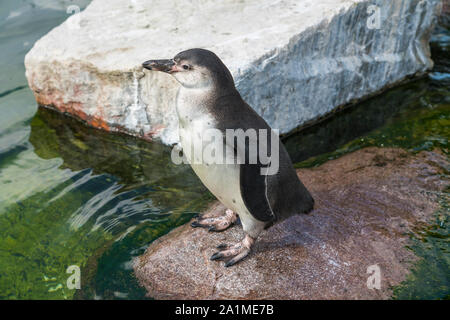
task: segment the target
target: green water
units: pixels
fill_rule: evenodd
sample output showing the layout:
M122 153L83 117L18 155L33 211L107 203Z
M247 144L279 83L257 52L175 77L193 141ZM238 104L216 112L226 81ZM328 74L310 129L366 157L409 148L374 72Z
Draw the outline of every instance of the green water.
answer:
M0 216L0 285L2 298L71 298L75 293L80 297L87 298L142 297L143 293L131 276L131 258L142 253L147 243L190 219L194 213L198 212L210 198L188 166L174 166L170 160L169 149L158 144L151 144L122 135L113 135L80 125L77 121L67 118L46 109L39 109L29 123L31 129L25 149L10 153L2 159L0 182L8 200L2 207L3 212ZM68 276L65 271L68 265L77 265L81 267L82 291L67 290L65 282Z
M188 167L172 165L169 148L122 135L110 134L86 127L74 120L45 109L38 109L24 76L23 57L36 40L68 17L64 10L68 4L84 4L88 1L6 0L0 4L0 150L0 299L124 299L143 298L145 293L137 284L131 269L131 259L143 252L150 242L188 220L211 200L211 196ZM403 147L413 152L438 147L448 155L450 61L448 53L449 33L444 20L442 25L435 33L432 44L435 67L430 76L385 92L380 96L338 113L334 117L285 139L288 150L299 166L313 166L353 150L369 145ZM424 259L416 265L409 279L394 291L397 298L444 298L449 296L448 207L444 192L441 196L442 209L436 213L436 221L427 230L421 230L413 238L411 249ZM81 268L81 290L68 290L66 268L74 264Z

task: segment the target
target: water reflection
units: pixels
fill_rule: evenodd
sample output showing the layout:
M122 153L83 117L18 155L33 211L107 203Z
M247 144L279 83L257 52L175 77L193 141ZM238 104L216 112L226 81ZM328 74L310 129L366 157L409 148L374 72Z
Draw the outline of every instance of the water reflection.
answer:
M0 298L72 298L75 292L64 285L68 275L64 272L69 265L79 265L82 269L82 290L75 293L79 298L115 298L126 297L143 298L144 294L134 281L130 267L133 256L141 253L149 242L188 220L204 206L210 196L188 166L175 166L170 160L170 149L159 144L145 142L128 136L106 133L85 126L76 121L41 107L31 121L29 139L22 144L22 149L12 148L2 160L3 169L0 174L3 189L11 179L10 188L3 193L11 196L11 201L4 205L0 219ZM105 268L101 268L101 261L112 257Z
M87 222L91 221L93 232L99 228L114 235L130 227L148 219L161 220L167 214L184 207L189 202L202 196L207 191L193 173L189 166L173 164L170 159L170 148L157 143L150 143L124 135L108 133L87 127L73 119L64 117L53 111L41 107L31 123L31 134L29 140L34 147L34 152L43 159L62 158L63 162L60 168L81 172L72 178L72 183L62 190L50 202L78 189L89 190L92 194L89 200L73 213L68 222L73 230L77 230Z
M153 201L155 205L169 208L174 208L183 204L184 199L206 191L188 165L174 165L170 158L171 149L158 143L150 143L128 136L120 134L113 134L87 127L73 119L62 116L58 113L41 107L31 122L31 132L29 140L34 147L34 152L43 159L62 158L63 162L61 168L68 168L73 171L78 171L89 168L93 171L85 173L94 176L98 174L108 174L115 177L120 185L116 192L122 192L139 189L135 196L140 195L141 200L152 192L158 191L157 195L151 194Z

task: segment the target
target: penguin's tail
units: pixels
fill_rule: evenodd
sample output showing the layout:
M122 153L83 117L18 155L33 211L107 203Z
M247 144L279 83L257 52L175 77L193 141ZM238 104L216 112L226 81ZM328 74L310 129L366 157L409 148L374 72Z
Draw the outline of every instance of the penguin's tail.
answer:
M315 202L314 198L310 195L310 198L308 202L307 200L307 205L306 205L304 210L300 213L304 214L307 214L311 212L312 210L313 212Z
M313 211L314 207L315 201L311 194L310 193L302 183L302 187L300 191L301 196L299 196L298 207L298 214L307 214Z
M281 210L277 210L278 213L276 221L278 222L282 221L291 216L296 215L307 214L311 212L314 208L314 203L315 203L314 199L306 188L302 184L301 186L295 194L295 195L286 200L289 204Z

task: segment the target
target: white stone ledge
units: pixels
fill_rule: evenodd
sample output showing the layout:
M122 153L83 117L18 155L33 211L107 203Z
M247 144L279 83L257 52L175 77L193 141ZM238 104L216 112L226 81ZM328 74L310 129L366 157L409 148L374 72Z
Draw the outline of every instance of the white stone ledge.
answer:
M156 138L167 144L176 143L178 139L174 101L178 85L170 76L160 73L142 72L141 63L147 59L170 58L180 51L195 47L207 48L217 53L229 68L244 99L274 127L286 133L308 121L324 115L339 106L368 95L414 74L423 72L432 67L428 42L436 18L442 7L440 0L401 0L383 1L346 0L228 1L196 0L188 2L169 0L148 1L94 0L84 11L71 17L39 40L25 58L26 76L38 102L72 114L93 126L113 131L120 131L150 139Z

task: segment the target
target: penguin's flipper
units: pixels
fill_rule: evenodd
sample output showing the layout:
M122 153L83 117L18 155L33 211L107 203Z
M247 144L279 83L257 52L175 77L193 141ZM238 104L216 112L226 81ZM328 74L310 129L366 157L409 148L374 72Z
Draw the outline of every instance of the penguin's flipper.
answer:
M256 163L252 163L247 159L253 159L249 156L249 152L253 152L249 145L249 140L241 146L234 141L235 156L240 160L240 192L245 205L253 217L259 221L266 222L267 227L273 222L281 221L294 214L307 213L313 209L314 204L314 200L309 192L298 177L288 153L278 136L278 145L274 145L273 151L271 146L274 141L274 134L271 130L271 134L266 137L258 135L258 141ZM261 142L261 138L267 139L265 144L267 148L263 148L261 154L259 149L264 143ZM261 158L266 154L264 158L264 162Z
M261 175L261 170L265 167L260 164L240 164L240 183L241 195L245 205L254 218L260 221L268 222L277 220L274 213L273 213L267 194L268 175Z
M245 140L245 144L239 144L236 139L233 141L234 145L232 146L235 152L235 157L240 158L240 190L243 201L248 210L255 219L265 222L271 222L277 220L273 210L272 209L268 194L269 184L270 182L267 175L261 174L267 170L268 165L261 162L259 149L261 141L260 140L261 136L258 136L256 141ZM266 145L270 154L271 151L271 142L270 135L268 135ZM251 143L257 144L257 147L248 145ZM251 155L250 152L256 152L256 155Z

